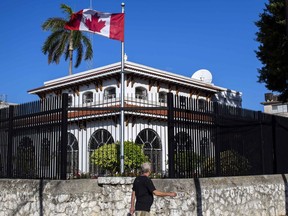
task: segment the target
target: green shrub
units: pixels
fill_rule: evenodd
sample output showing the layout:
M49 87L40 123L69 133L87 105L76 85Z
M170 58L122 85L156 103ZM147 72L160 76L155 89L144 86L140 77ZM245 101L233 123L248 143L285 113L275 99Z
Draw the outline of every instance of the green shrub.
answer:
M118 142L116 143L110 144L106 144L102 146L95 150L94 151L91 156L91 162L100 167L104 169L109 171L111 174L115 174L120 171L120 143ZM134 143L134 142L129 141L125 141L124 144L124 169L126 173L136 172L136 170L140 168L142 163L147 162L148 158L144 153L143 149L143 145L139 145Z
M221 152L220 153L220 159L221 175L224 176L243 175L248 174L251 167L250 163L249 163L248 159L241 155L237 152L233 150L229 150ZM207 158L203 165L202 171L207 175L216 175L216 165L214 156L209 158Z
M189 151L185 152L180 152L176 153L174 157L175 167L176 170L183 171L196 170L196 169L198 165L198 168L202 161L201 162L201 157L196 153L192 151Z

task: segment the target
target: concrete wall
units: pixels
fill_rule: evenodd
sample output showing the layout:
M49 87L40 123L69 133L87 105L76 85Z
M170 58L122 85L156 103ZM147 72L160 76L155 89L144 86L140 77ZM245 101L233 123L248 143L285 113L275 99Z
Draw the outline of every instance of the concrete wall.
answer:
M187 216L191 215L200 216L204 216L215 215L220 216L259 215L263 216L268 215L286 215L288 202L288 188L287 181L288 175L272 175L269 176L231 177L219 178L191 179L155 179L153 181L157 189L165 191L174 191L178 194L176 198L164 197L160 198L156 197L152 209L153 215L174 216ZM64 215L115 216L127 215L130 207L130 197L133 178L128 177L126 178L115 177L113 178L85 179L62 181L0 179L0 216L17 215L38 215L55 215L60 216Z

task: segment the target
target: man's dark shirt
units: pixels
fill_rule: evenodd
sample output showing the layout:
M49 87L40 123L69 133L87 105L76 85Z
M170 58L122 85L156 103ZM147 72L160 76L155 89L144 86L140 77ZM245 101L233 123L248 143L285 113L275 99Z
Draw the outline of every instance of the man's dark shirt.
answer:
M152 181L146 176L137 176L134 181L132 190L135 191L136 199L135 211L147 211L149 212L151 207L153 203L153 191L156 190L156 189Z

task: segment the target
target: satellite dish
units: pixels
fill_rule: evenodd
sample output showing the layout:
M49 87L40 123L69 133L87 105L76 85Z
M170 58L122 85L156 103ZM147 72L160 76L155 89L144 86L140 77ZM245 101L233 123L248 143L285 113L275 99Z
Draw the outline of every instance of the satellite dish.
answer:
M211 84L212 82L212 76L211 72L205 69L201 69L197 71L192 75L192 77L191 78L199 80L205 83L207 83Z

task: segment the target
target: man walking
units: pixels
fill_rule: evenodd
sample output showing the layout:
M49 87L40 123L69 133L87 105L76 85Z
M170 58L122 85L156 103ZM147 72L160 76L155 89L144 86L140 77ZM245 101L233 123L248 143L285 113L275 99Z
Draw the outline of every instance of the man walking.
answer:
M135 178L133 185L131 199L131 203L130 214L132 214L135 212L136 216L149 216L150 214L149 212L154 200L153 195L159 196L162 197L166 196L175 197L177 194L174 192L163 192L156 190L155 186L150 178L148 178L151 173L151 167L150 163L146 163L142 164L141 169L142 175ZM136 206L135 203L135 197L136 199Z

